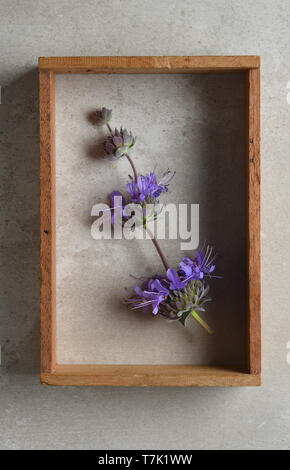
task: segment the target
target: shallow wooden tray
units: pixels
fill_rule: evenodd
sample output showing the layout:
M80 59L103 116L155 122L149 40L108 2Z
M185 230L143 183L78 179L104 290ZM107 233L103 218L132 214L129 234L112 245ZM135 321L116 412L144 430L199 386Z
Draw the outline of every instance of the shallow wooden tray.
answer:
M240 386L261 385L261 336L260 313L260 126L259 118L260 108L260 82L259 57L209 57L60 57L39 59L40 96L41 222L41 383L53 385L99 385L132 386ZM245 173L246 251L246 336L247 364L240 366L158 364L100 364L57 363L56 324L56 207L55 142L55 74L194 74L198 72L207 73L242 73L244 78L246 102L245 123Z

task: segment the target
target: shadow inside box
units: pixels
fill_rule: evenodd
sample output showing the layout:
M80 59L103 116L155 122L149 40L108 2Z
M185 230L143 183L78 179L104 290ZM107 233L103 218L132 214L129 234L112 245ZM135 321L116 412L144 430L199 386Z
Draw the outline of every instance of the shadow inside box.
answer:
M245 73L236 73L232 74L219 74L199 75L194 77L193 86L198 94L202 97L201 106L206 125L196 124L201 127L196 139L196 147L199 151L193 171L197 171L202 177L192 190L191 201L199 201L200 213L199 227L200 231L200 244L207 242L213 245L217 254L215 274L222 278L212 280L210 296L213 300L206 307L206 318L215 332L205 344L201 363L212 365L239 366L243 369L246 365L246 239L246 202L245 135ZM186 132L191 132L190 125Z
M2 87L2 97L0 109L1 170L2 225L1 244L1 257L2 261L1 278L1 313L0 322L1 326L0 337L2 356L1 370L9 372L35 373L39 371L39 268L39 122L38 99L38 69L33 69Z

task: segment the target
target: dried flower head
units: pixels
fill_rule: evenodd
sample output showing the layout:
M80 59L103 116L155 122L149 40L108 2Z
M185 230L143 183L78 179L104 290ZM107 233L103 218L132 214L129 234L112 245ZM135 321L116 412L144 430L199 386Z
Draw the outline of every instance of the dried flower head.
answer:
M103 124L107 124L110 122L112 115L112 110L107 109L107 108L104 107L100 110L96 110L96 115L98 120Z
M104 143L104 146L106 154L105 158L112 161L116 160L124 155L129 153L135 143L136 139L131 132L129 132L125 129L120 128L120 130L116 129L111 135L109 135Z

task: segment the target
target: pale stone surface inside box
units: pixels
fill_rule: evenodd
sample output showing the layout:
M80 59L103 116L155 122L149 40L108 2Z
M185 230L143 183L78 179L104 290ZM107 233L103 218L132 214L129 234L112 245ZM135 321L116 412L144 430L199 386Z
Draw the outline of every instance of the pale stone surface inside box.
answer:
M244 183L245 179L244 156L244 74L158 75L68 75L56 75L56 242L57 300L57 363L137 364L243 364L245 360L245 236ZM189 203L200 204L200 244L205 240L214 245L220 256L217 262L217 273L224 277L213 280L211 294L214 299L203 316L214 329L214 335L210 336L191 318L186 328L144 314L140 311L129 311L122 303L126 287L130 291L135 282L129 275L148 276L162 271L162 265L150 240L94 240L91 235L91 209L95 203L107 201L108 194L116 188L124 192L130 169L126 159L113 164L103 160L102 143L106 130L92 123L91 114L96 108L103 106L113 108L112 126L127 126L138 138L132 155L140 174L152 170L156 163L159 176L168 168L177 171L163 202ZM180 240L160 240L171 266L175 267L183 255L190 256L190 252L180 252Z

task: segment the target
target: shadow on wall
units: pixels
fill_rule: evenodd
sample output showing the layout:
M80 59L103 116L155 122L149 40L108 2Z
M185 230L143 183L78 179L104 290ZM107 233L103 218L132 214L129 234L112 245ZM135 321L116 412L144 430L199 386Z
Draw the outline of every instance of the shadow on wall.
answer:
M6 371L33 373L37 373L39 369L39 126L38 103L38 73L35 69L17 79L2 88L2 98L0 108L1 181L1 279L1 298L0 341L2 353L1 370Z

